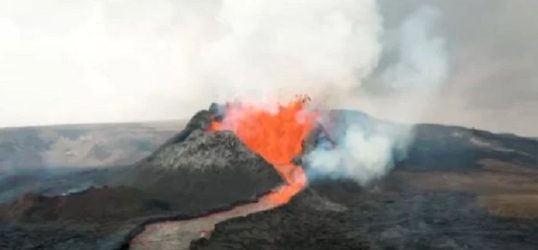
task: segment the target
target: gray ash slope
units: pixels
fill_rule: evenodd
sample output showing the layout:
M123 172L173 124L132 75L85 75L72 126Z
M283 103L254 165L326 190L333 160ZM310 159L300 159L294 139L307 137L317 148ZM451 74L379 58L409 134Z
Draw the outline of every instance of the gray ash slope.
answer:
M226 131L218 132L205 132L212 121L213 112L207 111L201 111L194 116L183 131L171 139L149 157L135 164L134 170L113 179L111 183L137 187L151 193L153 197L171 201L170 205L186 209L192 206L203 207L216 207L241 200L253 200L258 196L269 191L282 183L280 177L271 165L258 155L253 153L231 132Z
M248 150L240 140L229 132L205 132L213 117L210 111L201 111L193 117L184 130L167 142L149 157L133 165L115 172L108 177L107 186L91 188L87 190L62 196L48 197L36 194L28 194L21 197L14 202L0 206L0 249L118 249L125 245L146 223L173 218L191 218L215 211L228 208L238 203L251 201L280 185L282 181L275 169L259 156Z

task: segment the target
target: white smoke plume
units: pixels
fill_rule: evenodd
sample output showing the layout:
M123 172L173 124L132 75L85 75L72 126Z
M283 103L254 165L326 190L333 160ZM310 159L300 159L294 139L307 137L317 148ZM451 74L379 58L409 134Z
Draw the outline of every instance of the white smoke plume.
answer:
M211 39L207 39L207 34L197 33L198 39L192 64L196 66L201 93L215 93L212 99L222 101L237 99L270 108L274 101L285 101L297 94L307 94L325 110L339 106L343 100L357 97L356 90L376 69L382 50L382 22L376 1L372 0L350 1L346 0L286 1L257 0L253 1L235 1L223 0L220 10L216 14ZM383 125L364 125L365 119L343 119L342 129L332 132L336 141L336 147L326 147L322 144L307 156L306 162L309 166L309 174L320 177L333 176L350 177L363 184L383 175L389 170L396 157L402 155L410 136L409 129ZM412 15L400 28L397 42L400 60L382 70L375 78L375 84L397 94L400 100L413 101L416 94L420 92L429 95L430 86L438 86L444 75L437 71L443 71L442 41L429 38L429 23L435 19L437 13L430 9L422 9ZM416 105L400 111L416 115Z
M384 91L384 100L372 99L374 103L384 101L393 105L383 105L383 112L398 119L413 123L419 121L424 110L436 95L447 76L448 64L444 39L432 34L433 26L440 16L438 11L430 7L422 7L408 17L402 24L397 33L397 43L390 42L398 47L394 48L398 53L398 60L394 63L388 65L372 76L370 87ZM306 159L310 168L310 177L330 176L343 177L351 177L361 184L366 185L371 181L382 176L393 167L395 162L405 157L407 147L413 140L412 125L393 125L380 122L374 122L370 119L352 114L344 113L344 119L340 119L340 129L333 133L333 140L337 141L335 146L325 143L308 154Z
M298 94L309 94L317 105L325 109L345 106L350 100L371 101L365 110L377 114L386 114L390 118L401 116L413 122L420 118L421 108L427 104L446 76L446 59L443 40L430 35L431 25L440 14L431 8L424 8L411 15L398 31L396 42L382 43L383 27L376 0L293 0L287 1L265 0L118 0L70 1L52 0L45 2L21 0L0 2L0 33L5 39L0 40L0 112L3 116L0 126L17 125L165 119L189 115L214 101L223 102L237 100L266 104L276 100L285 101ZM410 133L384 128L368 129L352 121L339 139L336 150L316 150L309 159L313 169L326 174L340 173L351 176L363 183L386 172L394 158L394 148L402 148ZM384 50L397 48L399 61L379 68L378 63ZM390 90L390 94L381 97L356 90L369 84ZM367 108L380 106L388 108L378 110ZM20 101L21 96L33 101ZM37 112L50 109L55 112Z
M447 72L447 57L443 38L432 34L433 25L440 17L440 12L430 7L420 8L409 16L392 36L386 35L389 39L382 41L382 22L375 0L302 0L288 1L254 0L245 1L223 0L212 18L199 30L197 26L189 37L192 60L189 64L197 74L193 79L198 85L203 101L207 100L207 93L214 93L210 99L223 102L236 99L269 108L274 101L285 101L297 94L309 94L324 110L340 106L347 100L359 97L373 101L373 105L382 101L394 104L385 106L384 112L413 123L420 119L422 107L427 106L446 78ZM381 177L393 166L394 162L405 156L406 149L412 139L412 127L375 123L364 117L354 118L352 113L346 114L350 116L340 120L339 128L330 132L336 144L330 147L323 143L307 155L305 161L308 165L311 177L343 176L352 178L362 184L368 184L371 180ZM383 95L363 96L355 91L366 83L371 87L382 90ZM396 54L396 61L377 67L384 48L387 53Z
M309 94L317 100L335 100L367 75L376 64L381 47L378 39L382 27L375 0L300 0L282 1L258 0L112 0L74 1L53 0L45 1L20 0L16 1L0 1L0 90L2 120L0 126L14 126L38 124L113 122L185 118L214 101L279 99L284 100L296 94ZM21 96L32 102L20 102ZM51 109L55 112L40 112Z
M227 101L231 99L250 100L257 102L263 101L288 100L296 94L307 94L316 100L327 102L336 100L350 91L367 76L376 65L381 46L378 40L381 30L381 21L375 0L301 0L287 1L253 0L244 1L224 0L216 18L215 34L211 39L198 43L198 53L195 63L199 69L201 86L207 88L202 91L215 93L217 100Z

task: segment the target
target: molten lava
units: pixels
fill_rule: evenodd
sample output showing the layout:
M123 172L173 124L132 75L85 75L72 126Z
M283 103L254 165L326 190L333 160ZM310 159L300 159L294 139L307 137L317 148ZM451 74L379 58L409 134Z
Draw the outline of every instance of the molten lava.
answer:
M270 110L246 104L238 103L234 103L228 104L226 114L223 120L212 124L210 130L214 131L223 130L229 130L234 132L247 146L250 149L262 156L265 160L274 165L277 171L285 181L287 185L281 187L266 197L269 202L279 205L286 203L306 185L307 181L304 171L301 167L292 163L293 158L301 154L303 149L303 142L312 130L315 124L316 114L306 109L308 98L298 98L298 99L286 105L279 105L276 110Z

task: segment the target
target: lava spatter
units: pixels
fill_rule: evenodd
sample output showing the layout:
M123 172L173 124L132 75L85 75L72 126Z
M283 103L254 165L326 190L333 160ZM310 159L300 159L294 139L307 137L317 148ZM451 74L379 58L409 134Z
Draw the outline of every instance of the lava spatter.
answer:
M303 142L315 126L316 113L307 109L308 98L297 98L297 99L285 105L280 105L275 109L269 109L253 105L242 103L233 103L227 104L226 115L222 120L213 122L210 128L211 131L226 130L233 131L247 146L247 147L260 155L275 167L277 171L282 177L285 180L286 184L264 198L268 201L274 204L285 204L307 184L307 179L303 169L299 166L292 163L293 158L301 154L303 149Z

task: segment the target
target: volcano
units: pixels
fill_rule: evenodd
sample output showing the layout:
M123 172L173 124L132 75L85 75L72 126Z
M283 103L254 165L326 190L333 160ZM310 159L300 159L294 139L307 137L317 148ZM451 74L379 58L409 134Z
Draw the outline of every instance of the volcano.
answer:
M76 183L86 178L98 179L92 187L57 193L41 192L22 195L15 201L0 205L0 249L148 249L145 244L135 241L150 230L156 230L160 249L178 249L175 244L184 238L173 230L186 225L197 227L196 219L220 217L220 213L247 203L261 201L270 202L272 210L256 209L250 212L239 211L235 219L219 220L213 232L202 231L193 242L183 242L192 249L480 249L535 249L538 229L538 141L507 134L495 134L480 130L429 124L416 125L415 140L410 146L406 157L396 163L392 172L384 178L365 186L343 176L320 179L307 179L308 166L301 166L300 155L324 139L317 124L312 122L318 117L316 113L304 112L304 102L300 101L277 107L281 112L268 113L245 104L214 105L195 114L182 131L171 138L147 157L130 166L72 174L62 177ZM337 131L344 122L358 124L365 130L398 125L380 121L360 112L347 110L332 110L327 117ZM303 117L300 123L287 124L288 118ZM249 116L234 116L238 112Z

